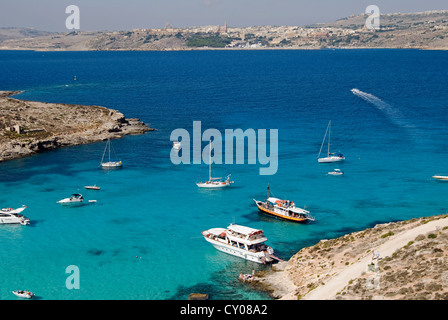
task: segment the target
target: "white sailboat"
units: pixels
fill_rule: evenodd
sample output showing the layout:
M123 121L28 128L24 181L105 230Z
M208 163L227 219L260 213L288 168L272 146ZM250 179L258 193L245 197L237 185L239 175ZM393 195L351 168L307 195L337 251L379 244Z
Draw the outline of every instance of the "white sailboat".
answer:
M331 129L331 120L330 120L321 146L318 157L318 162L321 163L330 163L334 162L343 161L345 160L345 157L341 154L330 153L330 149ZM327 157L324 157L320 158L321 153L326 139L327 133L328 135L328 144Z
M110 169L122 167L122 162L121 160L117 161L111 161L111 143L110 139L108 139L103 154L101 161L101 165L103 169ZM104 162L104 158L106 154L106 151L108 151L108 161L106 162ZM113 151L114 153L115 155L115 151Z
M211 168L211 142L210 140L209 167L209 180L205 182L200 182L196 183L198 187L203 188L219 188L230 187L234 182L230 180L231 175L230 174L225 178L227 179L220 178L222 177L214 178L212 177Z

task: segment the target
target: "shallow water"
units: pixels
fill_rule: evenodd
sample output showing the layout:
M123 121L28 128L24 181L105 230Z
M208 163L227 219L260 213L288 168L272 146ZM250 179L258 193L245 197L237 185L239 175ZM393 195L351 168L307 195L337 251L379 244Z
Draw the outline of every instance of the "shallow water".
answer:
M112 141L124 165L122 170L105 171L98 167L105 144L99 143L66 148L0 164L0 206L7 207L29 206L23 213L33 221L30 226L0 226L0 263L2 271L0 299L16 299L10 291L26 288L42 299L184 299L192 292L209 293L212 299L269 299L267 295L253 291L237 281L238 274L266 268L217 251L202 238L201 231L213 227L225 227L231 222L263 229L277 255L286 260L306 245L385 222L446 213L448 184L431 179L434 174L448 174L446 159L448 137L445 132L448 106L448 56L447 52L407 50L324 50L318 51L222 51L164 52L0 52L0 86L2 90L26 90L18 98L33 100L98 105L120 110L128 117L137 117L158 131ZM191 133L193 121L202 121L202 130L216 127L223 135L225 129L279 129L278 172L271 176L259 176L260 164L213 165L214 175L221 176L231 173L235 184L228 190L199 190L194 183L208 177L208 165L173 165L170 160L170 133L177 128L184 128ZM316 222L305 225L282 221L258 213L252 199L264 199L268 182L274 196L287 198L310 211L316 218ZM332 149L344 153L347 162L339 164L317 164L317 157L327 124L332 119ZM76 208L62 207L55 202L77 192L99 202ZM77 265L80 271L80 289L68 290L65 284L68 265ZM354 87L375 98L369 101L350 92ZM339 167L346 173L342 177L328 176L327 172ZM101 191L84 190L83 185L99 184Z

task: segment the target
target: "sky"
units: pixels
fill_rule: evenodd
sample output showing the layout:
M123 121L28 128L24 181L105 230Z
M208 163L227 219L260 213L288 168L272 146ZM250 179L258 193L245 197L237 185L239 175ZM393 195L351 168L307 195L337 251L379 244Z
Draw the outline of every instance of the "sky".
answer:
M332 22L338 19L352 15L364 13L368 5L375 5L379 7L381 13L403 13L436 10L448 10L448 0L446 0L334 0L182 0L32 0L0 0L0 27L27 27L45 31L62 32L67 31L65 22L69 14L65 13L67 5L78 5L80 12L80 31L119 30L130 30L136 28L162 28L168 23L175 27L182 27L212 25L222 25L226 22L229 27L239 27L269 25L289 25L302 26L315 23L326 22Z

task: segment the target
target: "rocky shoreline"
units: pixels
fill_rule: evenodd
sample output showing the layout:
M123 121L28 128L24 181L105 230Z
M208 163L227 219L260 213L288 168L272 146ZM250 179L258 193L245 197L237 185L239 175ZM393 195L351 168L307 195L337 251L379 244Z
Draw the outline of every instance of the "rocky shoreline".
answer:
M287 261L274 265L270 271L258 272L252 284L255 289L266 291L275 299L287 300L442 300L448 299L448 271L446 267L448 260L448 214L377 225L363 231L355 232L332 240L322 240L313 246L302 249Z
M119 138L125 135L141 134L155 130L136 118L127 118L119 111L99 106L91 106L57 103L48 103L15 99L11 97L21 91L0 91L0 162L24 157L48 150L64 147L90 143L102 140Z

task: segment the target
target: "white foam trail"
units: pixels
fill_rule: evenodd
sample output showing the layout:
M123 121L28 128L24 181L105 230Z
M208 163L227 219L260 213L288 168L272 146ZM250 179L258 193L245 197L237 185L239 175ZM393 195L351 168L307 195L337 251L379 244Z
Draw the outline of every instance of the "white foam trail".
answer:
M398 109L393 107L379 98L371 94L361 91L355 88L350 90L352 93L373 105L379 110L385 114L389 120L398 126L403 128L410 129L415 127L407 122L402 114Z

